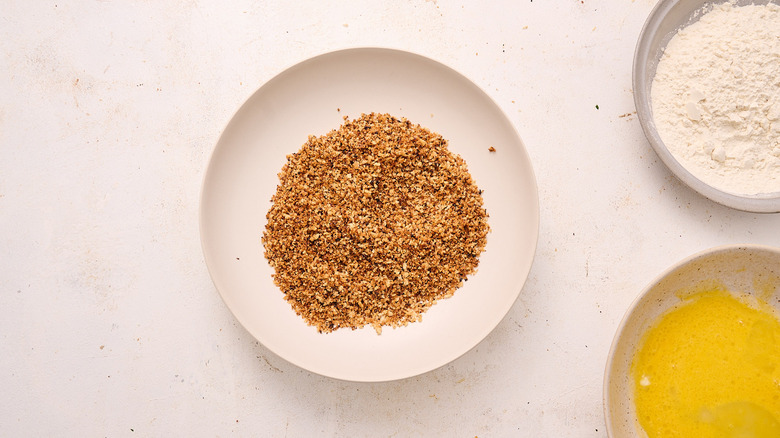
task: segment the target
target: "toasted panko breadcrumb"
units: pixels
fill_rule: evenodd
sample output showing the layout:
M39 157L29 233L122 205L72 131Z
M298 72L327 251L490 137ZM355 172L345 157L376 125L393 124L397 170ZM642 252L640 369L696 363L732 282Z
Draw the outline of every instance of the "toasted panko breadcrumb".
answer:
M279 184L273 197L262 239L266 257L274 270L274 281L296 313L321 332L331 332L340 328L354 329L370 325L380 334L382 326L398 327L421 319L423 313L440 299L450 297L467 277L476 271L480 255L484 250L489 228L480 190L470 176L465 161L448 150L447 143L441 136L408 121L385 114L370 113L344 123L340 128L320 137L311 136L298 152L288 156L279 176Z

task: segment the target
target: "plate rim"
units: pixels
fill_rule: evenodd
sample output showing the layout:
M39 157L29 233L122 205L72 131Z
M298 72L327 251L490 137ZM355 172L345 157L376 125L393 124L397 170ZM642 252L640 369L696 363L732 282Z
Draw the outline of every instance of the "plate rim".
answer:
M291 64L261 83L248 95L228 118L210 152L201 180L198 214L199 222L199 234L203 256L213 286L236 322L254 339L275 355L303 370L319 375L338 380L354 382L378 382L395 381L415 377L440 368L456 360L475 348L485 340L508 315L526 284L535 260L538 247L540 223L540 207L538 183L530 154L515 125L498 103L480 86L468 77L445 63L433 58L409 50L377 46L357 46L328 51L305 58ZM406 56L415 58L417 62L427 62L444 69L459 79L467 82L492 106L502 115L507 126L511 128L511 134L519 143L519 151L528 167L530 185L526 188L534 205L524 206L525 211L530 212L530 225L524 232L524 237L529 240L529 256L527 266L523 267L524 272L516 277L518 282L517 290L513 292L511 302L501 316L471 345L464 349L458 354L433 367L428 366L416 367L418 370L387 378L350 378L317 370L282 355L251 331L247 327L238 317L228 303L226 293L219 287L213 261L207 250L206 236L208 232L205 225L207 213L204 200L207 190L206 182L213 171L212 164L226 133L237 116L245 110L262 90L290 71L313 61L349 52L383 52L398 56Z

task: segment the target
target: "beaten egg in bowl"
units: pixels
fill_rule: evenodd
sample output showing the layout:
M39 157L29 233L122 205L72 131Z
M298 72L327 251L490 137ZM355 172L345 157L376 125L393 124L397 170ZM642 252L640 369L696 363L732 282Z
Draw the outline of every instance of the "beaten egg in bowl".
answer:
M691 437L780 438L780 322L765 303L755 308L723 289L716 287L685 297L680 306L664 314L645 335L631 365L631 377L634 384L634 398L638 420L649 437Z
M604 386L604 408L608 436L613 438L682 437L767 437L780 438L780 248L754 244L720 246L700 252L678 262L650 282L631 305L618 327L606 364Z

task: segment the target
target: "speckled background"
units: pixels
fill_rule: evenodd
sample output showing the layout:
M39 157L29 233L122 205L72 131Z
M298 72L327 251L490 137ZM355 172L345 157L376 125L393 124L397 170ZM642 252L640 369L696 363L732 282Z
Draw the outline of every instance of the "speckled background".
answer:
M615 328L640 290L669 265L702 249L725 243L759 243L780 246L780 216L737 212L708 201L675 180L650 149L634 113L630 67L636 40L653 0L477 1L174 1L3 1L0 6L0 344L0 436L314 436L605 437L602 403L602 373ZM527 145L539 183L541 226L536 259L521 295L503 322L476 348L449 365L412 379L380 384L349 383L313 375L285 362L256 342L235 322L210 281L200 247L198 224L199 189L210 152L231 115L257 87L290 65L330 50L359 46L381 46L413 51L449 65L479 84L505 111Z

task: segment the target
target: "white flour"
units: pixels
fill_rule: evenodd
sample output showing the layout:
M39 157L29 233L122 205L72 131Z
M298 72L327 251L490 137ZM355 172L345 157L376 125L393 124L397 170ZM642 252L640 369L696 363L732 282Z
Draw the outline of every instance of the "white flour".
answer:
M739 6L726 3L715 7L698 21L681 30L671 39L659 63L651 90L652 109L659 134L674 157L699 179L726 192L745 194L780 192L780 6L775 4Z

